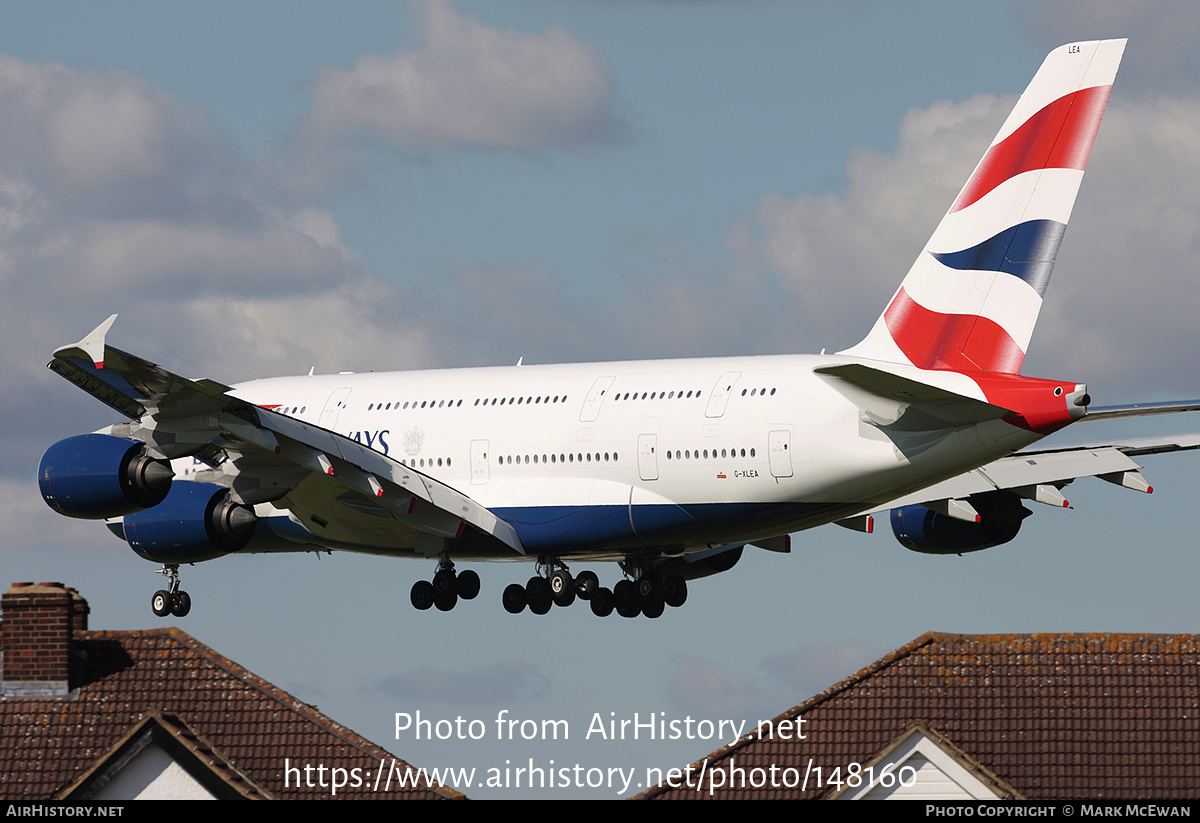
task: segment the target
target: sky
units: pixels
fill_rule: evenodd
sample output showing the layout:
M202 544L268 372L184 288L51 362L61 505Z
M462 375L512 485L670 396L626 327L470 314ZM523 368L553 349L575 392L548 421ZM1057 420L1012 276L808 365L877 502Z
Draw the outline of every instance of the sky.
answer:
M39 498L34 480L41 453L56 440L115 422L111 411L44 369L51 353L119 311L108 342L186 375L230 382L287 374L597 360L831 351L857 343L879 313L1047 51L1071 40L1128 36L1128 46L1022 373L1087 383L1096 404L1200 397L1200 281L1200 9L1172 2L785 2L781 0L426 0L422 2L86 3L0 4L0 412L0 582L61 580L90 600L93 629L162 627L148 605L162 578L98 524L57 517ZM1038 509L1013 543L959 558L905 552L884 523L870 536L828 527L793 536L791 555L749 550L734 570L692 584L688 603L656 620L595 619L584 607L510 617L499 606L503 587L532 573L528 566L483 565L483 594L449 613L413 611L407 600L412 581L432 576L433 565L352 555L231 557L182 570L194 606L182 629L417 766L493 768L673 768L700 758L728 740L605 740L587 733L594 718L754 720L772 717L924 632L1196 632L1195 453L1146 458L1150 497L1088 479L1067 487L1073 510ZM1200 421L1184 416L1073 427L1061 442L1200 430ZM483 739L416 740L395 715L483 721ZM497 740L498 715L518 720L568 720L570 740ZM463 789L470 797L622 797L609 786Z

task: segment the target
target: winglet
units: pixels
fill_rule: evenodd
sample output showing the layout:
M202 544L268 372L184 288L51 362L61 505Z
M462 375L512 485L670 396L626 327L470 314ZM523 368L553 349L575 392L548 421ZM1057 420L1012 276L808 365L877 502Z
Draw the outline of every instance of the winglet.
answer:
M54 356L58 357L75 352L82 352L94 364L96 369L103 369L104 365L105 339L107 333L117 318L118 314L112 314L79 342L59 348L54 351Z

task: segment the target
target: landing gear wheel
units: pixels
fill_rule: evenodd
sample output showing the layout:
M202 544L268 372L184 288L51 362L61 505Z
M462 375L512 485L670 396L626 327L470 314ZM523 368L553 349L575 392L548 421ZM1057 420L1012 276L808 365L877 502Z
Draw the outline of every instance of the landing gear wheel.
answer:
M551 600L546 600L542 601L531 601L529 605L530 611L535 614L542 615L546 614L550 611L553 601Z
M613 612L613 595L612 591L606 588L600 587L593 592L590 601L590 606L593 614L599 617L607 617Z
M688 592L686 581L682 576L672 574L665 577L663 581L663 594L666 604L672 607L681 607L686 601Z
M450 591L444 593L436 594L434 600L434 604L439 611L449 611L453 609L457 603L458 599L458 594L454 591Z
M598 576L594 572L588 571L583 571L575 579L575 586L579 597L584 600L591 600L600 587Z
M187 592L181 590L175 593L175 595L171 598L170 609L171 614L178 618L184 617L190 612L191 604L191 599Z
M457 593L457 586L455 574L453 569L444 568L437 571L434 576L432 584L435 592L438 597L444 597L448 595Z
M657 575L646 575L636 580L637 591L640 598L646 600L658 597L660 595L661 585Z
M566 606L573 602L575 596L574 581L567 569L557 569L549 576L549 585L552 598L557 605Z
M436 598L436 593L431 582L424 580L420 580L413 584L410 595L410 599L413 606L417 609L423 611L427 610L433 606Z
M528 603L528 599L525 588L519 584L515 583L506 587L502 596L502 602L505 610L512 614L518 614L522 612Z
M160 617L164 617L171 613L172 595L167 590L160 590L155 592L152 598L152 609L155 615Z
M615 608L617 612L621 617L632 618L637 617L641 612L640 605L636 603L632 604L620 605Z
M664 613L665 607L664 601L660 598L650 598L642 602L641 607L641 612L647 617L652 619L660 617Z
M528 600L531 606L536 603L540 603L544 602L548 606L551 601L551 593L549 583L545 578L538 576L534 576L529 579L525 587Z
M156 591L152 598L152 609L157 616L163 617L173 613L179 617L185 616L190 610L190 599L185 592L180 591L180 578L177 564L167 563L155 572L167 578L168 589Z
M613 586L614 606L620 613L623 607L637 609L639 600L637 589L634 583L628 580L621 580Z
M477 573L472 570L467 570L457 575L457 581L458 595L461 599L468 600L474 599L478 594L480 590L480 579Z
M561 607L571 606L576 597L575 582L569 572L565 569L556 569L549 578L549 585L554 603Z
M549 580L551 592L556 595L566 591L571 588L573 581L572 577L568 571L564 569L557 569L550 575Z

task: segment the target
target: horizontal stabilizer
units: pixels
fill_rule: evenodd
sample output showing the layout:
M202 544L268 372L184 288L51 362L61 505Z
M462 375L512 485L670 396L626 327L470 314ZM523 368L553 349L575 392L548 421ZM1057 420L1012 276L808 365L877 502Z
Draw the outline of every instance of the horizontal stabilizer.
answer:
M1200 432L1176 435L1165 435L1092 442L1061 446L1034 446L1016 453L1023 457L1038 456L1048 454L1060 454L1110 448L1118 450L1121 454L1132 457L1181 451L1200 449Z
M815 368L814 372L861 410L872 425L899 431L929 431L976 424L1013 415L1011 410L861 364L844 364Z
M1167 401L1157 403L1146 403L1106 406L1090 406L1083 420L1102 420L1166 414L1200 410L1200 398L1189 400Z

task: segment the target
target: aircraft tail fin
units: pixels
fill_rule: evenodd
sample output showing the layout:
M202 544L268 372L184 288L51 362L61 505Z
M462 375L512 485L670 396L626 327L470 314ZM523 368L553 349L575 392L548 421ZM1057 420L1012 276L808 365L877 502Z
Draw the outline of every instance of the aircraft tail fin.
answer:
M841 354L937 369L1019 373L1056 257L1126 42L1122 39L1067 44L1050 52L887 307L865 339Z

